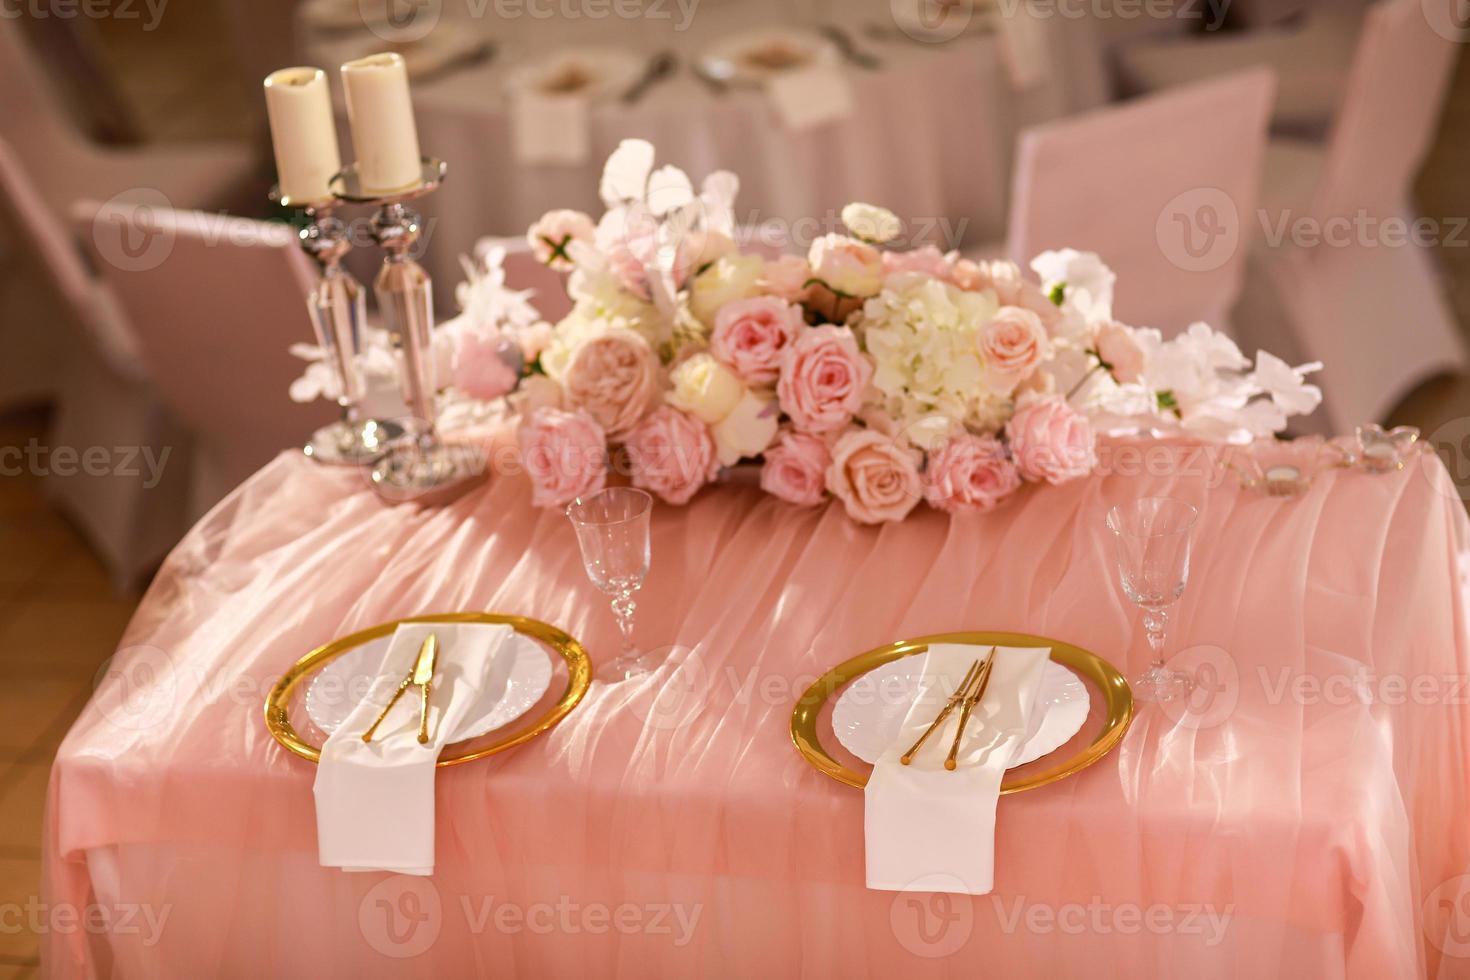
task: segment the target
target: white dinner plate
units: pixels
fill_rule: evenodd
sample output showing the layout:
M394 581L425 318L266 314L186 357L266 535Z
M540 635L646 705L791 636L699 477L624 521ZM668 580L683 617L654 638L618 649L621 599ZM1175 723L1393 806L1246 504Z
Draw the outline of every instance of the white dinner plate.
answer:
M836 65L841 63L841 55L834 43L818 34L803 30L771 29L738 34L727 38L704 50L696 63L696 70L706 77L720 83L747 85L763 84L786 72L822 65Z
M579 95L594 103L619 97L637 83L647 69L647 60L631 51L612 47L585 46L560 49L520 65L508 74L506 84L508 92L529 91L545 96Z
M511 723L529 711L541 698L549 687L553 672L552 662L546 651L532 638L516 633L509 639L514 659L505 675L504 686L482 691L479 703L467 713L448 740L454 742L477 737ZM330 736L341 725L372 684L374 671L381 662L392 639L392 634L371 641L344 654L325 665L312 680L306 692L305 708L313 724Z
M908 655L883 665L854 680L835 702L831 722L837 738L846 749L867 763L874 763L898 738L905 718L919 690L925 657ZM1037 708L1031 716L1027 738L1009 768L1016 768L1050 753L1068 741L1084 725L1091 701L1085 683L1062 664L1047 660L1037 698Z

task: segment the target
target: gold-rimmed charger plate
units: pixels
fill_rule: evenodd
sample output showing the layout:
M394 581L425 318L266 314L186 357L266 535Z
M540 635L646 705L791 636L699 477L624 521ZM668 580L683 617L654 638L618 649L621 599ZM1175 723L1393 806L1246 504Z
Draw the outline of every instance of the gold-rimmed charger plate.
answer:
M1002 795L1040 788L1083 770L1105 756L1125 735L1133 714L1133 698L1127 682L1114 666L1099 656L1073 644L1023 633L988 631L965 631L930 635L891 643L860 654L828 670L805 691L793 711L790 729L795 748L815 769L855 789L865 787L869 774L842 763L823 746L817 724L823 707L847 682L899 658L925 652L931 644L948 643L982 646L1051 647L1050 658L1076 672L1102 694L1103 710L1094 734L1084 746L1051 766L1035 771L1053 757L1049 756L1007 773L1000 791Z
M515 631L545 644L561 657L567 668L566 687L552 705L537 718L506 733L483 736L447 747L436 763L441 768L485 758L516 747L554 727L582 700L590 685L592 671L590 659L581 644L564 631L540 621L520 616L492 613L459 612L411 617L383 623L335 640L306 654L276 682L265 703L265 723L273 738L292 753L316 763L320 759L320 747L307 742L295 728L288 715L292 695L308 677L330 661L359 646L394 632L401 623L479 623L511 625ZM488 743L483 740L494 735Z

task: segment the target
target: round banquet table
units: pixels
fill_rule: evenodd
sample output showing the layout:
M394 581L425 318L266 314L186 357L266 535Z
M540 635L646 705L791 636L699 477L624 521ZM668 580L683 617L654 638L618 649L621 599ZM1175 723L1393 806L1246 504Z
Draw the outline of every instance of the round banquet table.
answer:
M490 610L531 616L564 627L600 659L612 655L617 631L604 599L585 581L571 527L559 512L533 510L521 479L501 476L441 509L383 506L358 475L283 454L212 511L172 553L128 629L111 669L60 749L48 791L44 869L46 903L151 912L162 927L51 930L41 940L50 977L629 976L1296 976L1365 978L1464 975L1470 866L1470 710L1467 706L1467 515L1439 460L1430 455L1389 476L1332 470L1299 499L1269 499L1214 477L1187 446L1111 447L1106 472L1059 487L1028 487L989 514L953 517L921 508L903 525L858 527L836 505L802 510L735 483L709 488L685 508L656 507L650 577L640 599L639 639L674 652L648 680L592 687L584 702L555 729L508 754L438 772L436 874L430 879L323 869L317 863L311 765L273 742L261 720L263 695L286 668L314 646L383 620L435 611ZM815 675L855 653L902 637L961 629L1021 630L1083 645L1134 675L1147 659L1136 614L1119 595L1104 516L1108 506L1156 492L1182 495L1202 508L1192 579L1177 611L1174 641L1210 697L1183 707L1142 706L1122 744L1090 769L1048 787L1003 798L999 807L995 893L981 897L876 892L864 888L863 796L806 766L787 736L793 702Z
M749 0L705 0L686 23L671 0L654 5L667 19L604 17L556 18L497 14L530 9L510 2L465 6L456 0L444 4L433 37L492 39L499 51L491 61L413 81L420 147L449 163L449 177L438 191L414 204L425 216L424 264L435 278L440 302L447 303L462 274L457 259L484 236L518 236L548 209L573 208L601 215L598 185L603 163L622 138L646 138L658 149L658 161L683 167L696 182L717 169L731 170L742 179L736 218L741 225L783 222L798 247L839 226L837 214L855 199L883 204L908 220L910 236L952 248L1003 237L1014 145L1021 128L1100 105L1107 100L1106 70L1097 21L1087 17L1037 14L1020 3L1016 17L1031 17L1038 41L1024 75L1008 70L1002 33L978 28L941 43L917 42L896 29L888 0L849 0L824 15L797 5ZM644 58L670 50L680 59L677 74L653 86L635 105L605 100L590 107L587 159L579 164L520 163L513 148L506 84L516 70L565 49L590 45L623 49ZM782 125L770 100L761 90L736 87L713 93L691 70L701 51L724 39L764 27L806 28L823 23L839 23L858 47L882 60L877 71L843 65L856 106L850 117L793 132ZM371 33L346 39L316 35L300 24L301 48L312 64L335 65L383 45ZM339 113L343 151L351 146L345 111ZM876 41L863 30L870 23L885 31Z

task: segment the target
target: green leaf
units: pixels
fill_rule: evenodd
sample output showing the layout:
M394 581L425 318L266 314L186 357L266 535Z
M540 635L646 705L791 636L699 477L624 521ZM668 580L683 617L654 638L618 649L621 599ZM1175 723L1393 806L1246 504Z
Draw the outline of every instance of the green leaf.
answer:
M1052 288L1048 294L1048 298L1053 302L1053 304L1059 307L1063 304L1065 297L1066 283L1058 283Z
M1162 391L1156 393L1157 404L1160 410L1173 413L1177 417L1182 417L1176 397L1172 391Z

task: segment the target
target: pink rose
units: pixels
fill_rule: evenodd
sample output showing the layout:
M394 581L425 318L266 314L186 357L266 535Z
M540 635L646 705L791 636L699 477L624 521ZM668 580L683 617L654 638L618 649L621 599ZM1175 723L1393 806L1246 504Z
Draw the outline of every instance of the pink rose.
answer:
M918 273L949 282L954 270L954 263L933 245L926 245L919 248L904 252L884 251L882 258L885 274L889 276L905 273Z
M581 212L572 210L552 210L541 217L528 231L527 239L533 253L538 261L554 269L563 270L572 268L574 264L570 252L572 241L590 243L595 239L596 228L589 216Z
M874 246L840 234L828 234L814 241L809 251L808 260L814 277L825 283L830 290L844 297L866 298L877 294L882 289L883 267L882 253Z
M832 461L827 472L827 488L844 503L848 515L855 521L870 524L901 521L916 505L924 493L913 453L882 434L871 430L855 429L841 436L832 449Z
M762 276L762 282L770 293L791 303L799 303L803 301L809 288L807 284L812 277L812 269L804 257L793 255L783 255L778 260L766 262Z
M776 297L758 296L726 303L717 313L710 343L710 352L718 359L731 367L746 383L756 385L769 383L777 380L782 354L805 326L801 310Z
M605 435L601 427L589 416L581 412L568 412L550 408L539 408L522 422L518 434L522 460L533 486L533 505L540 507L564 506L577 497L603 489L607 474L607 455Z
M1089 420L1059 397L1024 399L1007 425L1007 433L1013 457L1020 473L1029 480L1059 484L1089 474L1096 465L1093 434Z
M845 327L826 325L803 331L786 349L783 355L777 389L780 406L799 431L814 433L830 432L847 424L862 406L863 396L873 373L872 363L860 351L852 331Z
M625 446L628 451L634 485L652 492L671 504L682 505L719 472L714 443L706 425L697 419L666 404L650 413L626 437Z
M1099 357L1108 365L1115 380L1122 384L1134 383L1141 378L1145 365L1145 355L1131 328L1112 320L1101 326L1097 334L1096 347Z
M466 331L460 335L453 354L452 370L454 386L471 398L488 401L500 398L513 390L518 380L518 373L502 355L503 351L519 356L511 350L512 345L494 330Z
M998 394L1009 394L1048 356L1050 347L1046 331L1040 318L1033 312L1018 307L1006 306L1001 308L980 333L977 345L984 364L986 385Z
M617 327L608 329L584 341L572 352L561 380L568 400L572 406L583 409L604 428L609 438L616 440L627 434L649 409L657 393L659 366L658 358L641 335L625 328Z
M985 287L985 280L981 266L973 260L962 258L955 262L948 280L959 289L967 291L979 291Z
M825 442L820 437L788 430L778 440L774 446L765 452L765 459L761 474L761 486L764 491L783 500L802 506L811 506L821 503L825 496L826 472L831 463L831 455Z
M964 434L954 438L930 455L924 478L924 495L932 506L953 513L989 510L1019 487L1021 480L1002 443L993 437Z

